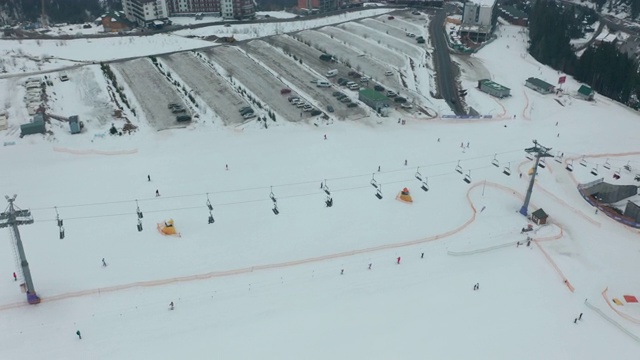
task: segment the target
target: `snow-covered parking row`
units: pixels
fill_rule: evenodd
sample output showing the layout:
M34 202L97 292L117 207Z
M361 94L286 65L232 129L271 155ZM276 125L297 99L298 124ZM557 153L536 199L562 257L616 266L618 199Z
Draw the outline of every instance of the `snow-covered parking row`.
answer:
M380 46L373 41L369 41L351 33L338 27L325 27L320 29L320 31L339 41L346 43L347 45L364 53L389 65L390 69L404 67L408 62L403 55L388 49Z
M291 86L304 94L308 95L308 100L319 109L326 110L328 106L332 106L335 110L336 115L340 118L347 118L352 117L359 118L366 114L362 108L358 107L349 108L332 96L332 92L336 90L331 87L319 87L310 81L318 79L318 74L315 74L304 68L300 64L262 40L254 40L245 45L249 53L257 58L268 67L282 76ZM341 73L341 77L347 77L347 73Z
M346 23L339 26L344 26L344 29L349 32L357 35L363 38L368 39L377 43L381 46L389 49L392 51L400 53L416 59L421 59L423 55L420 49L403 41L399 41L393 36L388 35L383 31L379 31L370 27L357 23Z
M135 60L114 64L115 68L122 76L129 87L132 91L137 101L140 105L150 125L159 130L174 127L178 124L176 121L176 115L166 106L170 103L176 103L181 105L186 108L179 95L175 90L158 71L148 58L141 58Z
M396 13L394 20L389 21L386 17L382 16L372 18L380 21L388 23L389 25L397 27L407 32L413 33L417 35L423 35L426 39L428 36L428 26L424 26L428 24L426 15L412 15L409 11Z
M298 121L305 117L310 117L309 113L303 112L300 116L300 109L290 104L286 95L280 95L280 89L286 87L286 85L258 63L248 57L241 51L234 46L221 46L211 50L207 50L206 54L210 60L220 65L227 73L223 74L237 80L259 99L266 104L278 114L284 117L284 120L293 121Z
M373 19L363 19L361 24L386 34L393 37L399 46L401 46L412 53L408 53L406 54L418 59L423 52L420 45L416 42L415 38L418 36L428 36L426 28L424 31L416 32L412 30L408 30L406 28L398 28L399 22L396 22L392 24ZM407 36L407 33L412 33L416 36L412 37Z
M239 124L245 121L238 109L249 105L230 85L227 81L201 61L189 53L179 53L161 58L174 72L194 90L195 95L202 100L221 117L225 125Z
M307 30L295 35L304 40L317 45L324 49L328 49L332 54L342 61L348 61L354 69L360 69L359 72L370 77L384 86L393 89L398 89L400 86L397 76L385 76L385 71L390 69L382 63L383 59L375 59L370 56L358 52L352 48L343 44L336 39L332 39L326 34L311 30Z

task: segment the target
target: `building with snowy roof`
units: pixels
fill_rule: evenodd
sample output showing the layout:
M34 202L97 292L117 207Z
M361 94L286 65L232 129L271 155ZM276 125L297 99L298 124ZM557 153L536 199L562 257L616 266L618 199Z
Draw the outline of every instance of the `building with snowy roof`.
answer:
M494 9L497 0L472 0L464 3L462 22L464 25L487 26L492 26L492 21Z

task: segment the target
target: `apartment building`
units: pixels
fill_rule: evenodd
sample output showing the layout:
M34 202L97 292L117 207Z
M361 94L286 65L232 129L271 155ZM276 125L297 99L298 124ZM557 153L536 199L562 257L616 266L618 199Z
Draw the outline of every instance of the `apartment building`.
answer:
M164 20L168 18L169 14L167 3L167 0L122 0L123 9L124 13L128 20L135 23L139 26L147 26L156 22Z
M255 5L253 0L166 0L168 3L169 13L172 15L206 13L220 14L223 18L230 19L244 19L253 17L255 14Z

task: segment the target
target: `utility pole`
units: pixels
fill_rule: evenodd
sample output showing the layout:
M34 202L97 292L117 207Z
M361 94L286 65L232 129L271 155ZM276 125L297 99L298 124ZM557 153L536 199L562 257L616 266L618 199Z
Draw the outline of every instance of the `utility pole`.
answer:
M540 158L549 157L554 157L548 152L552 149L540 145L536 140L533 139L534 147L528 148L524 150L530 154L535 154L535 165L534 163L533 171L525 198L524 203L519 212L526 217L528 214L528 207L530 200L539 163Z
M18 226L32 224L34 221L29 210L24 210L16 209L14 202L17 196L14 193L13 197L5 196L5 199L10 203L4 213L0 213L0 228L4 228L9 227L13 234L15 240L15 244L17 248L23 275L25 279L27 289L27 300L29 304L36 304L40 303L40 299L37 295L33 283L28 263L24 250L19 231Z
M42 9L42 15L41 13L42 20L42 24L43 28L48 28L48 24L45 7L45 0L43 0L41 1Z

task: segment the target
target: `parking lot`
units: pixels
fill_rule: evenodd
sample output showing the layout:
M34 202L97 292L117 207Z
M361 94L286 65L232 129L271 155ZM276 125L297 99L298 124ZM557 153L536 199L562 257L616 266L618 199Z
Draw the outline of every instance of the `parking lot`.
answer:
M335 40L344 42L355 49L378 60L382 63L388 64L390 69L402 67L406 64L405 56L377 44L375 40L371 39L366 39L337 27L324 27L319 30L335 39Z
M386 76L385 72L390 69L379 60L374 58L369 55L364 55L350 47L345 45L338 40L332 39L325 34L311 30L301 32L296 35L306 41L308 41L312 44L319 44L322 48L331 49L332 54L338 58L349 62L354 68L359 69L361 74L366 75L388 88L398 89L401 87L398 76Z
M195 96L207 104L222 120L225 125L229 125L240 124L246 120L239 113L238 109L249 105L230 85L227 81L196 57L189 53L179 53L160 58L194 91Z
M294 87L304 94L303 96L307 102L322 111L326 111L328 106L332 106L336 115L340 118L347 118L351 117L358 118L366 114L365 110L359 107L348 108L346 104L341 102L331 95L335 88L329 87L319 87L310 81L318 79L326 78L310 71L291 58L262 40L255 40L243 45L251 55L257 58L271 69L275 71ZM342 76L347 77L346 73L339 74L335 77ZM351 90L352 95L356 94ZM355 98L358 96L351 96L350 97Z
M280 95L279 89L287 87L265 68L258 63L248 57L234 46L220 46L205 52L211 61L215 62L225 69L226 72L239 82L262 101L277 113L284 118L279 120L298 121L311 115L305 112L301 118L299 109L289 103L286 95Z
M170 128L177 126L176 117L167 106L170 103L176 103L185 107L179 95L174 89L157 70L148 58L141 58L135 60L114 64L115 68L132 91L137 101L140 105L150 125L158 130Z
M372 19L365 19L361 21L362 25L386 34L385 38L389 40L389 37L393 38L393 45L399 50L415 59L422 59L424 55L424 52L417 43L415 39L418 36L423 36L422 32L416 33L412 32L392 26L389 22L385 23ZM407 36L407 33L412 33L414 37ZM397 25L397 22L392 25Z
M361 37L370 39L375 42L380 46L389 50L395 52L417 59L421 59L423 57L421 50L403 41L399 41L393 36L388 35L383 31L377 31L372 28L359 23L347 23L340 26L344 26L346 31Z

